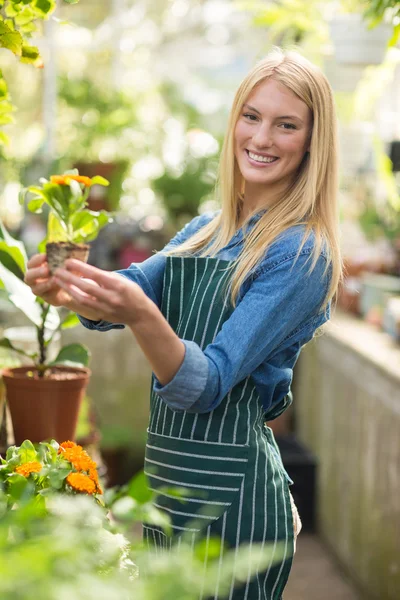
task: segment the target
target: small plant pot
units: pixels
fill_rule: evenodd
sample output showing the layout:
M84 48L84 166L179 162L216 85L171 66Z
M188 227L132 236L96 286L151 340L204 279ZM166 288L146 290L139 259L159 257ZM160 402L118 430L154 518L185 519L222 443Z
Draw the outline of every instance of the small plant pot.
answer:
M50 273L53 274L58 267L63 267L66 259L71 258L87 262L90 248L88 244L76 244L68 242L51 242L46 244L46 254Z
M59 366L49 368L48 376L39 379L37 369L31 366L24 366L15 368L3 369L3 379L6 390L6 396L11 416L14 432L15 444L20 445L26 438L35 443L52 439L62 442L68 440L74 441L80 408L91 373L90 369L77 367Z

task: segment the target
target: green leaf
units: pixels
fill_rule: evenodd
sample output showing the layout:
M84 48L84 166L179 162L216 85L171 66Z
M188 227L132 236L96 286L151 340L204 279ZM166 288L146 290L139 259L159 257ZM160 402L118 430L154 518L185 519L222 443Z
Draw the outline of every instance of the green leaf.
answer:
M67 329L72 328L80 324L80 320L79 319L75 313L71 312L62 322L61 325L61 329Z
M11 103L4 100L0 102L0 114L3 114L8 113L13 111L14 109L13 105Z
M397 42L399 41L400 35L400 24L396 24L393 29L393 33L391 38L389 41L388 45L389 47L393 47L396 46Z
M55 468L51 468L48 473L49 482L53 488L58 489L58 490L62 488L65 480L67 476L71 473L71 468L61 468L57 465Z
M96 176L91 179L91 186L96 185L94 184L105 186L109 186L109 181L104 178L100 176Z
M72 222L74 231L73 236L73 240L75 243L91 241L97 237L99 231L114 219L105 211L96 212L87 210L83 213L80 213L74 216ZM80 217L81 214L89 215L86 217ZM79 227L79 220L82 219L82 223ZM82 224L86 222L83 226Z
M31 322L40 327L42 320L40 307L36 301L36 297L32 292L29 286L22 281L13 273L0 264L0 279L3 283L8 294L9 300L29 318Z
M64 364L72 366L72 365L79 366L86 366L89 364L90 356L90 352L88 348L82 344L77 343L73 343L63 347L60 351L56 358L49 364L52 365Z
M8 135L1 131L0 132L0 147L1 145L6 146L8 146L10 142L10 139Z
M130 497L134 499L137 503L141 504L145 504L151 501L153 497L153 493L150 489L148 483L147 477L143 470L134 477L131 480L128 487L128 493Z
M6 125L14 122L14 119L12 115L4 114L2 115L0 115L0 126Z
M80 1L78 0L64 0L66 3L71 4L76 4Z
M8 493L14 501L20 500L26 492L32 489L32 484L28 485L32 482L28 482L28 479L21 475L17 473L13 473L7 478L8 486Z
M47 238L48 242L68 241L68 234L65 223L60 221L54 212L50 212L48 219L47 230Z
M40 54L38 48L34 46L24 45L22 47L22 51L21 62L31 64L35 64L40 57Z
M21 57L22 51L23 39L20 33L11 29L5 22L0 22L0 47L8 49L16 55Z
M42 312L36 297L32 292L29 286L22 281L4 266L0 262L0 278L8 294L8 299L28 317L28 319L38 327L42 326ZM52 331L60 325L60 318L56 309L51 306L46 321L46 328Z
M25 440L20 446L19 453L20 459L21 457L21 462L24 463L33 461L37 461L38 459L37 450L36 452L35 448L30 440Z
M35 0L35 5L44 15L48 15L53 9L54 11L55 5L56 5L55 0Z
M51 334L53 332L60 326L60 316L57 309L55 307L51 306L50 305L45 322L45 328L47 335ZM37 298L37 301L42 299Z
M12 344L8 338L4 338L0 340L0 347L3 348L11 350L27 357L31 359L32 359L32 356L21 349L16 347Z
M38 214L42 213L42 207L45 202L45 199L41 197L37 197L28 202L27 206L28 210L34 213Z
M26 270L27 256L24 243L12 237L6 229L0 219L0 262L20 278L22 278ZM5 255L9 255L6 260Z

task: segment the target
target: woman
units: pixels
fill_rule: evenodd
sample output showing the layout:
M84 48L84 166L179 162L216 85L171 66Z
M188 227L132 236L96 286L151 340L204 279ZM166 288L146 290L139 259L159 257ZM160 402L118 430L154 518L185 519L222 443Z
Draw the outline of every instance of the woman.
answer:
M153 369L151 404L145 467L152 488L157 492L156 503L172 520L173 537L169 540L159 528L144 524L145 537L159 549L188 538L192 543L201 538L208 544L211 534L222 538L221 564L226 547L236 550L241 543L269 545L272 559L253 573L250 568L243 584L236 588L233 581L227 595L220 592L218 583L213 598L280 600L291 568L295 538L295 525L289 485L293 483L285 471L272 432L264 423L282 413L292 401L290 387L294 365L302 348L330 316L331 301L342 275L338 225L336 122L331 88L321 71L297 53L275 49L255 66L240 85L235 97L220 161L219 190L221 210L194 218L163 250L142 263L111 274L72 259L50 279L44 255L32 256L25 279L35 293L54 305L64 305L78 313L84 326L101 331L128 325ZM187 488L184 502L176 497L175 488Z

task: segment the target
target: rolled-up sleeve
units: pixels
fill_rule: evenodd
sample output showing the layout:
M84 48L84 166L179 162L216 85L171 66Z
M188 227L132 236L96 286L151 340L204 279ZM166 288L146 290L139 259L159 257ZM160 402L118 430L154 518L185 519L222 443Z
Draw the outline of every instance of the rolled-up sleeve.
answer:
M314 323L320 325L326 318L320 311L328 289L331 270L330 264L324 278L324 272L327 265L325 256L321 254L312 273L308 276L309 260L309 252L302 252L294 265L294 257L282 259L279 263L259 272L229 318L225 322L213 342L203 350L196 343L182 340L186 348L184 360L179 370L171 381L163 387L155 377L153 389L172 409L203 413L214 409L234 386L250 374L273 354L279 346L296 334L304 327L310 329Z

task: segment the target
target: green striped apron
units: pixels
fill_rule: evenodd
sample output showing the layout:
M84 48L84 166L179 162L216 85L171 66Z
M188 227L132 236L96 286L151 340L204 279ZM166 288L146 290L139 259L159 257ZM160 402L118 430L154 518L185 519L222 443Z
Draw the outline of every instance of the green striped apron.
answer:
M184 540L189 541L192 548L199 539L208 541L211 535L221 537L221 565L225 549L236 550L241 543L268 545L272 550L271 564L254 575L250 573L246 581L237 586L233 580L228 596L221 596L217 585L213 599L218 600L280 600L292 566L294 541L293 518L288 487L292 482L285 470L272 431L264 422L277 417L292 402L290 393L278 408L265 414L251 374L233 387L216 409L204 414L173 411L152 389L150 403L150 415L145 460L145 469L151 489L156 492L155 505L170 516L173 535L168 537L160 528L143 523L144 538L154 551L163 551ZM224 289L230 274L229 261L210 258L169 256L166 263L161 311L180 338L194 341L203 349L212 342L233 310ZM176 488L187 488L184 502L173 493ZM284 550L278 563L272 558L277 547ZM198 600L206 600L201 593Z

